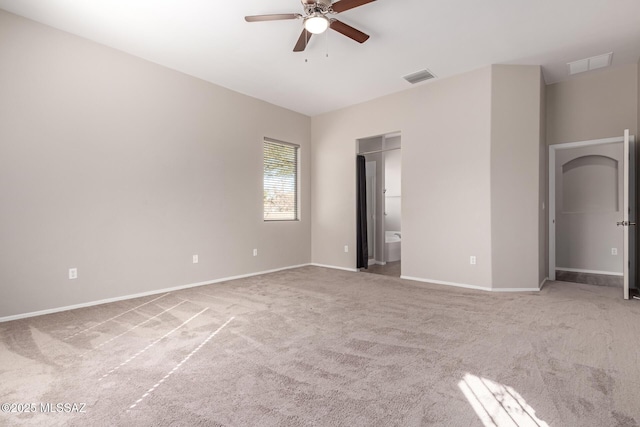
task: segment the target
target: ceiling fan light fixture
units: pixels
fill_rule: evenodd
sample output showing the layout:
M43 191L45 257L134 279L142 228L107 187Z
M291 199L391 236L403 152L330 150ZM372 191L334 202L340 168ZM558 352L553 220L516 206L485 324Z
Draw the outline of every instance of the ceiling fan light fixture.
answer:
M313 34L320 34L324 32L328 29L329 25L329 20L325 16L317 12L312 15L308 16L304 21L304 26L307 31Z

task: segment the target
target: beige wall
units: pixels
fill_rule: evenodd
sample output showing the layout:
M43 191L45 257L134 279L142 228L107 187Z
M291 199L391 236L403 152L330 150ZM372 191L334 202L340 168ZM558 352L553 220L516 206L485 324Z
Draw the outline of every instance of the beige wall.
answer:
M638 131L638 65L634 64L576 76L567 81L553 84L547 86L547 144L554 144L622 136L624 129L630 129L631 134L637 135Z
M404 276L491 288L490 154L491 68L487 67L466 74L429 83L407 91L334 112L312 118L312 259L315 263L355 269L355 157L356 139L402 131L402 272ZM475 267L469 264L469 255L476 255L478 262ZM347 243L352 250L345 254L343 248Z
M312 262L350 269L355 269L355 171L356 139L402 131L402 184L403 276L487 288L537 287L539 263L540 195L540 128L539 67L495 66L436 81L402 92L311 119L39 24L0 11L0 169L0 286L4 296L0 301L0 317L152 291L160 289ZM264 224L261 217L262 163L261 137L265 136L301 144L301 222ZM515 241L511 233L523 222L531 226ZM562 111L564 97L558 96L546 105ZM67 280L67 269L77 266L80 279ZM521 249L532 258L525 262L513 250ZM514 283L517 267L526 278ZM200 255L200 264L191 264L192 254ZM470 255L477 256L477 266L469 265ZM259 257L250 255L258 247Z
M19 17L0 11L0 256L0 317L127 295L310 262L310 118L225 89ZM302 197L300 222L270 223L262 222L262 136L301 144ZM67 271L71 266L79 269L79 279L67 280ZM192 264L192 254L200 255L200 264ZM252 248L259 248L259 257L252 257Z
M355 141L359 138L398 130L402 131L402 213L403 251L402 276L423 280L498 289L537 289L544 271L546 249L539 249L540 240L544 240L546 219L542 204L546 197L545 178L544 141L541 97L542 85L540 66L492 66L321 116L312 118L312 259L314 263L349 268L355 268L354 254L342 252L342 245L355 245ZM477 256L477 266L469 265L470 255Z
M494 288L537 288L541 281L539 275L541 261L539 252L540 220L544 215L540 201L540 176L544 171L540 163L541 99L541 70L539 66L493 65L492 69L491 112L491 233L492 255L492 282Z
M573 76L570 80L546 86L547 141L548 145L622 136L624 129L629 129L632 135L638 135L640 120L640 64L634 64Z

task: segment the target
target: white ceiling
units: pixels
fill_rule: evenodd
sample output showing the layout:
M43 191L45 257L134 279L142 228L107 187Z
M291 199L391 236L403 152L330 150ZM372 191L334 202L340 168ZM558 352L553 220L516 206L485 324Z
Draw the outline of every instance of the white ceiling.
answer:
M568 79L566 62L613 51L613 66L636 63L640 57L640 0L381 0L344 12L336 17L372 36L362 46L334 31L314 37L305 53L293 53L292 49L302 29L302 20L246 23L244 15L275 13L303 13L299 0L0 0L0 8L266 101L311 116L341 108L412 87L401 76L426 68L441 78L497 63L542 65L547 84Z

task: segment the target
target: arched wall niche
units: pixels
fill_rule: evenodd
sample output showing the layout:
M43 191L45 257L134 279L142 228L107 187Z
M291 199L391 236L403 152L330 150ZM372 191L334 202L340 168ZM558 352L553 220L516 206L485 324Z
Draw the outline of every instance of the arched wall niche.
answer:
M562 213L585 213L614 212L619 211L618 188L618 160L602 155L585 155L569 161L562 165Z

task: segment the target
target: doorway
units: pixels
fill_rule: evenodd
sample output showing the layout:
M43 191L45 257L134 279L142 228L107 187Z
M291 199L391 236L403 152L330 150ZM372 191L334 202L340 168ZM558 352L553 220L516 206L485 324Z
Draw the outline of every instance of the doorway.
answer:
M365 138L357 140L357 155L365 157L366 177L366 196L361 200L366 200L366 219L368 259L361 271L397 277L401 275L402 222L401 161L401 136L399 132Z
M634 138L625 131L625 137L612 138L555 145L549 147L549 278L553 280L570 281L589 284L615 286L620 288L625 299L629 299L630 289L636 288L635 236L636 230L632 229L636 215L635 156Z

